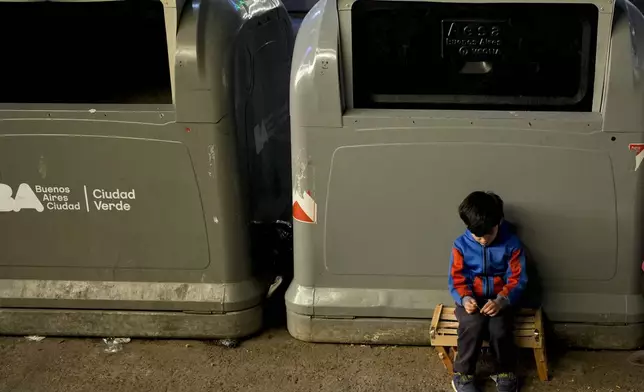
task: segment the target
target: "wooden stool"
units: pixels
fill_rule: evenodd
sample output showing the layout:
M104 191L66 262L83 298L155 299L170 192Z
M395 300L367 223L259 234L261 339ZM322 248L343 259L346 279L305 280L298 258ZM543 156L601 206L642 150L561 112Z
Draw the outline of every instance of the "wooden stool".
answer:
M520 309L515 316L514 331L516 345L520 348L533 348L539 379L543 381L548 381L548 369L543 326L542 311L538 309ZM445 307L440 303L435 309L430 330L430 343L436 348L439 357L449 372L453 374L453 363L457 355L457 348L458 322L455 315L455 307ZM484 346L488 347L488 342L484 342Z

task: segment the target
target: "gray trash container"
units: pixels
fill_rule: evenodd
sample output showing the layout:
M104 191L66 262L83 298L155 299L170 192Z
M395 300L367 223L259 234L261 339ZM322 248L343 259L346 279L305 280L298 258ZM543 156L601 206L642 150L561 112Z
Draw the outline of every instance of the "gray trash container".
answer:
M249 219L273 219L290 208L291 189L288 144L288 79L293 39L288 15L278 0L145 1L0 2L0 43L6 56L0 64L0 244L0 334L34 334L175 337L237 337L251 334L261 326L261 306L267 286L256 278L249 254Z
M644 344L644 300L640 292L642 239L644 96L641 84L644 43L638 12L623 12L629 4L621 3L617 9L611 0L484 2L346 1L322 0L307 15L297 36L291 75L291 100L295 277L286 295L289 331L297 338L311 341L404 344L428 344L429 321L437 303L453 304L447 290L448 259L453 240L464 230L456 212L459 203L471 190L493 190L505 198L507 218L514 223L530 254L531 283L557 333L575 345L600 348L629 348Z

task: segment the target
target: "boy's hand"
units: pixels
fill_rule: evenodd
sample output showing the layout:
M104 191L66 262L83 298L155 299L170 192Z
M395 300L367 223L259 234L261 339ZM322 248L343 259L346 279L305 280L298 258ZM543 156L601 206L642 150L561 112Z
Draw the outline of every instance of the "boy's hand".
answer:
M467 313L470 314L476 313L478 310L478 306L474 298L470 297L467 297L463 298L463 305Z
M488 300L488 301L483 307L481 310L481 313L487 316L493 317L497 315L501 309L501 307L497 302L492 300Z

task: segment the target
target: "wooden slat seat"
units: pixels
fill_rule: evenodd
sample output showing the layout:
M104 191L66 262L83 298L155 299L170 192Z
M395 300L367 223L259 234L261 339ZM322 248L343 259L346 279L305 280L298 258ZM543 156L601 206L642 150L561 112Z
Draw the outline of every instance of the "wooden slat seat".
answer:
M517 347L533 349L539 377L542 381L548 381L548 371L545 347L543 322L541 309L521 309L515 314L514 330L515 340ZM453 363L457 353L458 320L456 319L454 307L446 307L441 304L436 307L431 324L430 333L430 339L431 345L435 347L440 358L449 372L453 372ZM484 346L489 345L485 341Z

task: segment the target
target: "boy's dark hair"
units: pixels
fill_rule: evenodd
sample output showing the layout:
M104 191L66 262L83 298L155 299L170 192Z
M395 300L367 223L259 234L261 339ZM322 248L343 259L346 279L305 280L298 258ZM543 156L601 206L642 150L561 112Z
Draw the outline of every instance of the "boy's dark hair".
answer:
M503 202L501 198L492 192L475 191L466 197L459 207L459 216L471 232L478 237L481 237L492 232L493 228L498 225L504 217L503 208Z

